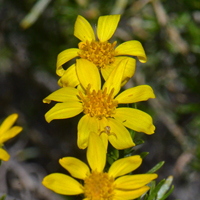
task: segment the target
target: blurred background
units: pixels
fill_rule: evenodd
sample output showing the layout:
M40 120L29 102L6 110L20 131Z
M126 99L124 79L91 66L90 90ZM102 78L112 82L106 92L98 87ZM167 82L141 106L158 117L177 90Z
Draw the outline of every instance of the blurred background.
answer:
M142 64L137 61L136 72L134 76L128 83L126 87L144 84L150 85L155 91L156 99L151 100L137 104L138 108L148 113L153 117L156 128L155 134L150 136L140 133L138 137L145 140L144 144L137 146L136 154L146 151L150 153L145 158L138 172L145 173L160 161L165 161L164 166L157 172L159 176L158 181L173 174L175 188L168 200L195 200L199 199L200 177L200 106L199 102L200 88L200 1L196 0L103 0L37 0L0 0L0 116L1 122L10 114L15 112L19 114L17 125L23 126L23 132L13 139L6 143L5 148L11 154L11 158L8 162L4 162L0 169L0 194L8 193L7 199L36 200L47 200L80 199L80 197L66 197L58 195L43 187L41 183L44 176L50 173L58 172L67 173L58 163L59 159L66 156L74 156L86 162L85 150L79 150L76 144L76 127L80 116L64 120L54 120L49 124L44 120L44 115L53 105L42 104L42 99L58 88L57 82L59 78L55 73L57 54L68 48L76 48L79 40L73 36L74 26L77 15L83 15L95 29L99 15L121 14L119 25L111 41L117 40L118 44L129 40L139 40L144 47L147 57L147 63Z

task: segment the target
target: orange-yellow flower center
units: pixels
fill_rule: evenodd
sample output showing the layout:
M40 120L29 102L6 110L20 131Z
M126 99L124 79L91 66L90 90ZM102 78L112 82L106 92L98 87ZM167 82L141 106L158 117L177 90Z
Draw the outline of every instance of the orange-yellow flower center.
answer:
M107 173L100 173L93 171L90 176L87 177L84 181L84 192L85 198L87 198L89 200L112 200L114 195L114 179L110 177L109 177Z
M86 95L83 95L79 90L79 95L81 99L83 105L84 113L86 114L90 114L91 117L98 117L96 118L101 119L104 117L109 118L107 117L112 117L115 112L118 103L117 101L113 99L113 97L114 87L108 95L107 93L107 89L106 87L104 91L100 90L97 93L94 89L91 93L90 91L90 87L88 87L86 91Z
M117 43L116 41L112 44L106 41L104 42L97 41L93 41L91 42L88 41L84 42L80 42L79 45L79 49L82 50L78 53L80 57L88 60L95 64L98 68L103 68L107 65L109 65L113 63L114 61L115 52L114 47L115 47Z

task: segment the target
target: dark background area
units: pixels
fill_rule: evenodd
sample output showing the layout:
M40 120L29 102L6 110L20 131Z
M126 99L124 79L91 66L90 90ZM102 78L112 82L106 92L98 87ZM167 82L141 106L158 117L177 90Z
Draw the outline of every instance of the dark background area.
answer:
M0 0L0 117L2 121L10 114L15 112L19 114L17 124L23 127L23 132L5 144L5 148L11 155L11 159L0 167L0 195L7 192L8 196L24 200L55 200L67 199L65 197L56 195L42 186L41 182L44 176L50 173L58 172L67 173L58 163L59 159L66 156L74 156L86 162L85 151L78 149L76 141L76 127L80 116L63 120L54 120L49 124L45 121L44 114L52 107L53 103L49 105L42 103L42 99L58 88L57 82L59 78L55 73L57 56L62 50L77 47L79 40L73 36L74 26L77 15L83 15L95 28L99 16L111 14L121 14L121 19L112 40L119 43L130 40L139 40L144 47L147 57L147 64L137 63L135 76L127 83L126 87L144 84L150 85L155 91L156 99L151 100L137 104L138 108L148 113L153 117L156 128L155 134L150 136L138 133L138 137L144 139L145 143L137 147L136 154L147 150L149 154L145 158L139 170L140 173L145 173L160 161L165 161L165 165L157 172L160 180L173 174L175 188L173 194L167 199L194 200L199 199L200 177L200 106L199 102L200 88L200 2L196 0L162 0L144 0L132 1L120 0L116 1L112 0L93 1L87 0L62 0L50 1L33 24L25 29L20 24L37 1L30 0L26 1Z

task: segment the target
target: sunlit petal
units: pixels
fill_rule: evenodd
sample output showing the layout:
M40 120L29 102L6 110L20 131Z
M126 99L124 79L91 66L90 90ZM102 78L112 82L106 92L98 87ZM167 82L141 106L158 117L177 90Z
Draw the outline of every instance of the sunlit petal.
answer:
M72 87L67 87L59 89L52 93L44 99L43 98L43 103L48 103L48 104L52 102L50 101L63 102L79 102L78 95L79 94L77 89Z
M100 120L97 120L98 124L98 133L103 142L104 145L107 150L108 142L108 135L104 132L106 127L106 126L110 125L108 123L108 119L104 117Z
M147 60L146 55L141 43L139 41L133 40L132 41L128 41L121 44L115 49L115 54L116 56L120 55L124 55L137 56L140 62L145 63Z
M67 175L66 175L59 173L54 173L47 176L43 179L42 184L49 189L54 191L55 192L59 194L68 195L77 195L83 193L83 188L81 184L79 182Z
M134 58L122 56L117 56L119 57L115 57L115 59L113 63L112 64L107 66L103 68L101 68L101 72L104 79L105 80L107 80L113 70L114 69L118 66L121 61L126 58L128 60L125 67L124 74L123 74L121 87L125 85L128 81L134 74L135 73L136 61Z
M130 190L139 188L146 185L147 184L158 177L158 175L156 174L140 174L138 175L128 175L120 177L116 180L115 179L115 184L117 189L126 190Z
M91 62L85 59L77 59L76 62L76 70L78 78L80 82L84 89L86 89L90 83L91 89L91 90L95 90L98 91L101 87L101 80L98 68Z
M106 87L107 89L107 93L110 93L113 88L114 88L113 98L119 91L120 91L121 87L122 78L124 73L125 67L128 61L126 58L122 60L119 64L112 72L107 80L103 86L103 91Z
M90 170L88 166L83 162L76 158L72 157L65 157L61 159L60 158L59 162L63 168L64 167L71 175L72 176L76 178L84 180L86 177L90 172Z
M0 135L5 132L9 129L10 129L10 127L14 124L18 117L18 114L16 113L9 115L3 122L0 127Z
M103 143L106 150L108 147L108 138L107 134L101 134L99 135L102 140Z
M111 38L115 31L118 25L120 19L120 15L106 15L108 16L103 16L99 17L98 22L97 29L97 33L98 39L102 42L108 41Z
M133 58L129 57L128 60L127 64L126 64L122 80L121 87L122 87L128 82L130 78L132 78L135 72L136 64L136 60Z
M92 132L91 134L90 134L88 147L87 152L87 159L90 166L92 170L92 171L103 172L104 166L105 168L106 160L106 149L101 139L97 134Z
M45 114L45 118L48 123L55 119L64 119L73 117L77 115L83 111L83 107L81 103L77 102L68 102L66 103L58 103Z
M76 87L79 83L79 82L76 71L75 66L75 64L74 64L68 68L64 73L62 77L59 79L58 84L61 87Z
M7 161L9 160L10 156L4 149L0 148L0 160Z
M93 132L97 133L98 128L97 125L98 125L97 121L95 117L90 117L90 115L84 115L80 120L78 124L78 138L77 140L78 146L80 149L84 149L88 146L89 136L91 132Z
M147 191L149 190L149 187L147 186L145 186L138 189L134 190L117 190L116 188L115 192L115 196L119 198L123 198L125 200L135 199L139 197Z
M80 50L77 48L69 48L71 49L67 49L58 54L56 68L56 73L58 76L62 76L63 75L65 71L62 66L64 64L70 60L74 58L79 56L78 53Z
M10 139L14 137L21 132L23 128L19 126L15 126L13 127L2 134L0 136L0 144L1 144Z
M118 160L113 163L110 168L108 172L109 176L113 176L115 178L119 176L121 176L129 173L136 169L141 165L142 161L141 157L137 155L134 156L126 157Z
M81 41L86 42L88 40L90 43L93 40L95 40L95 35L93 30L91 26L87 20L83 17L79 15L78 16L75 23L74 30L74 36L81 40Z
M118 96L114 99L118 101L118 103L126 104L127 103L133 103L143 101L149 100L147 99L151 98L155 98L154 92L153 91L151 87L147 85L141 85L139 86L127 89L118 95Z
M137 109L131 108L117 108L115 113L114 118L123 123L123 125L129 128L138 132L143 132L147 134L153 134L155 129L155 126L153 125L153 121L151 116L144 112Z
M112 63L112 65L107 65L107 66L100 69L101 71L102 77L103 75L104 80L107 80L109 76L113 70L116 66L113 64L116 62Z
M123 123L118 122L114 119L111 118L107 121L109 121L110 130L110 134L108 138L111 144L117 149L124 149L129 148L135 146L129 132L122 124Z

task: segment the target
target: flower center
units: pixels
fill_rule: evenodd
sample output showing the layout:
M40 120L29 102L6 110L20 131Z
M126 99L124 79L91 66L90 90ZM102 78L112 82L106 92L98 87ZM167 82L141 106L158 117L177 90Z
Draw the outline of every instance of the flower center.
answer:
M114 100L112 96L113 96L114 88L111 90L110 94L107 94L107 89L106 87L104 91L100 90L97 93L94 89L91 93L90 90L90 85L89 85L86 91L86 95L83 95L79 90L79 95L81 99L83 105L84 113L86 114L90 114L91 117L98 117L96 118L101 119L104 117L109 118L107 117L112 117L115 112L118 102L115 100Z
M117 43L116 41L112 44L108 42L93 41L91 42L87 41L85 42L80 42L79 45L79 49L83 51L81 51L79 52L79 56L92 62L99 68L103 68L113 63L114 61L114 57L115 53L114 48L115 47Z
M87 177L84 181L84 192L85 198L87 198L89 200L112 200L114 195L114 179L110 177L109 177L107 173L99 173L95 171L93 172L92 172L90 176Z

